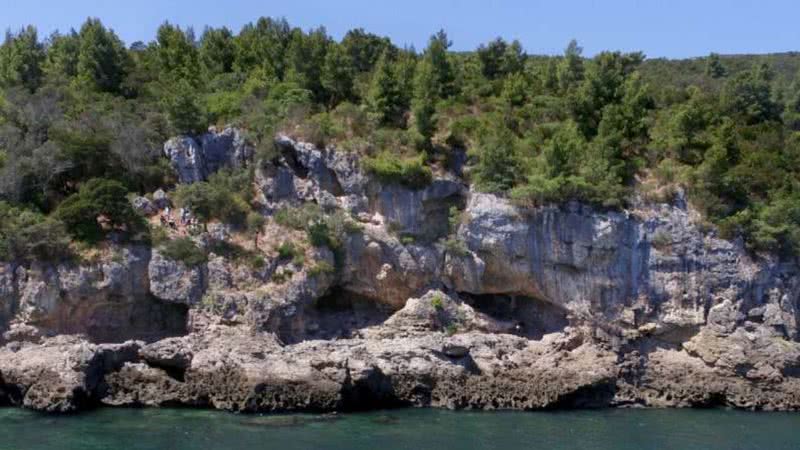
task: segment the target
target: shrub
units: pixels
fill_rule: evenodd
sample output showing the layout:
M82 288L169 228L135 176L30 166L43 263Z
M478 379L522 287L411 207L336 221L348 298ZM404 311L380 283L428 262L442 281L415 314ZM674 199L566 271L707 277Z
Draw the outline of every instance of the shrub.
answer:
M187 237L181 237L165 242L159 249L162 255L169 259L182 262L188 266L196 266L207 262L207 253L198 247L193 240Z
M321 275L326 274L330 274L335 272L335 268L331 264L326 261L317 261L308 271L309 276L315 277Z
M309 242L314 246L318 247L327 246L331 247L333 242L328 225L325 221L316 221L309 225L307 231Z
M101 216L111 228L127 227L129 232L136 226L141 225L141 219L134 211L127 198L127 189L119 182L112 180L95 178L82 185L77 193L72 195L61 203L55 213L55 217L64 223L71 234L81 241L94 242L102 238L103 230L98 220Z
M442 310L444 307L444 302L442 296L438 293L436 293L432 296L431 301L431 305L434 309L438 310Z
M445 249L447 253L460 257L466 256L469 252L466 243L462 240L455 236L451 236L444 241Z
M432 180L433 176L431 170L424 163L424 154L409 158L400 157L387 152L382 152L372 157L363 158L362 163L366 171L374 175L382 182L390 184L393 183L400 184L417 189L427 186Z
M282 259L286 259L293 258L301 252L299 250L292 241L285 241L280 244L278 248L277 247L279 257Z
M0 260L13 261L55 260L71 256L69 236L62 222L55 219L47 217L35 212L22 210L11 206L4 202L0 202Z

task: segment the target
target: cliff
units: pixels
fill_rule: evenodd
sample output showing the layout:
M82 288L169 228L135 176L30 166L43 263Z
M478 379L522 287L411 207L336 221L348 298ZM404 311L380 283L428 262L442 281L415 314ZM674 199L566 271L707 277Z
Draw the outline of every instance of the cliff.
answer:
M740 242L725 241L706 229L680 193L669 205L635 201L627 211L607 211L576 203L522 210L502 198L472 190L456 173L440 170L428 186L418 189L382 183L362 169L358 156L343 149L322 149L284 137L276 139L277 157L272 161L252 162L253 152L235 129L167 141L165 151L182 183L198 182L223 166L254 166L257 195L268 223L250 251L260 258L257 265L218 250L222 244L241 245L241 233L224 224L213 224L192 239L208 253L207 261L194 265L169 258L159 247L110 243L90 260L0 263L0 403L63 413L97 405L198 406L240 411L343 410L396 406L523 409L613 406L728 406L751 409L800 409L800 349L797 320L800 285L797 262L748 253ZM314 203L328 216L343 217L338 245L309 245L302 233L274 220L279 211ZM169 196L159 192L153 199L135 198L134 205L145 214L158 214L169 202ZM301 258L286 258L276 248L288 240L297 241Z

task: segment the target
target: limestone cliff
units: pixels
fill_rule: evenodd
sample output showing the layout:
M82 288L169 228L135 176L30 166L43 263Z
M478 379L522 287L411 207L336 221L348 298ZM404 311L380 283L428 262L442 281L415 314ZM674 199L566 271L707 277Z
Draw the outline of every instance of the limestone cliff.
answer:
M473 191L456 173L440 172L429 186L419 189L383 184L361 170L358 156L343 149L322 149L281 136L275 141L279 156L273 162L252 162L253 151L234 128L196 138L175 138L164 146L181 182L199 182L221 167L254 164L256 187L266 217L282 208L314 203L330 214L342 214L355 224L343 232L341 248L304 246L301 258L284 258L269 244L301 236L269 219L260 245L254 244L261 263L255 266L214 250L235 240L236 231L218 223L193 239L210 253L205 263L190 267L148 247L111 244L91 262L0 263L0 403L53 411L70 411L94 405L190 405L245 411L358 409L399 405L522 409L595 406L730 406L753 409L800 409L800 348L797 322L800 279L796 262L747 252L740 243L723 240L704 228L681 194L670 205L635 201L628 211L603 211L579 203L521 210L500 197ZM164 194L133 202L146 215L161 210L170 199ZM456 210L459 224L450 225Z

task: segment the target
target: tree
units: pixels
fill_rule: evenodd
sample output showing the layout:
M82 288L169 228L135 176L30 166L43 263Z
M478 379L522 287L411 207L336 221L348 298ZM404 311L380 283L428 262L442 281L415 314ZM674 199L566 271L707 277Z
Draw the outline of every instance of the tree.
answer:
M455 77L453 68L447 50L452 44L444 30L440 30L430 38L428 46L424 53L424 60L430 67L432 90L436 99L444 99L452 96L455 92Z
M493 80L503 75L503 61L508 45L502 38L498 37L486 45L482 44L478 47L477 52L478 58L481 64L482 72L483 76L490 80Z
M580 84L583 79L584 74L584 70L582 54L583 49L578 44L574 38L570 42L565 50L563 58L557 69L559 86L562 93L569 92Z
M158 28L154 50L158 65L158 70L163 80L170 84L178 80L185 80L195 87L199 86L198 53L195 43L194 34L191 28L184 31L179 27L166 22Z
M484 191L493 192L504 192L514 187L521 178L523 174L514 136L503 123L493 123L483 131L481 140L477 151L478 161L473 172L477 186Z
M7 87L21 85L32 91L40 86L42 75L42 65L45 58L44 46L39 42L36 28L29 25L16 34L6 33L5 40L0 49L0 87Z
M321 77L321 82L326 92L331 107L343 101L351 100L353 96L353 85L355 70L349 54L343 46L336 44L332 44L330 49L325 56L325 61Z
M50 36L46 54L46 59L43 64L43 72L48 78L55 79L61 77L65 77L71 79L77 76L78 56L80 48L80 43L78 35L75 30L71 30L69 34L62 35L56 32Z
M174 132L181 134L192 134L202 131L207 125L205 114L201 107L196 99L196 89L186 80L180 78L174 85L162 101L163 108L166 113L169 123Z
M251 23L245 25L235 39L235 52L234 69L241 73L248 73L257 68L261 68L268 76L283 80L287 62L285 54L290 41L294 34L291 27L285 19L275 19L262 17L257 20L255 25Z
M348 31L342 40L341 44L349 56L356 71L362 73L371 71L376 65L379 59L386 51L395 52L397 49L393 46L388 38L365 32L363 29L359 28Z
M77 57L76 74L80 82L94 89L107 92L118 92L126 72L127 54L122 42L113 31L105 29L99 19L89 18L83 25L78 35L79 44Z
M740 73L728 80L723 88L720 99L723 110L730 115L739 118L748 124L755 124L767 121L779 119L780 111L780 106L772 100L772 95L767 72L762 69L756 68L747 72Z
M232 33L227 27L217 28L206 27L201 37L199 52L199 58L207 79L211 79L221 74L232 72L234 63L236 50Z
M381 125L395 125L400 124L404 110L402 87L398 79L397 74L389 58L389 52L387 51L378 59L367 96L367 104L370 111L377 119Z
M135 225L136 214L127 199L127 189L117 181L99 178L95 178L83 184L77 193L71 195L60 204L54 213L56 218L64 223L71 234L77 239L94 242L102 237L104 229L101 225L99 219L104 219L107 228L127 227L129 229Z
M413 109L415 124L417 130L424 140L424 145L429 147L431 144L431 140L436 130L435 106L438 94L439 93L437 79L434 67L432 63L429 59L424 59L418 64L415 82L415 90L413 102Z
M299 30L294 30L286 52L286 72L283 77L285 81L292 82L312 92L315 100L320 103L326 103L328 99L322 84L322 71L325 65L325 59L328 49L332 42L324 27L320 27L309 32L307 36Z
M707 60L706 66L705 73L709 76L716 79L721 78L727 75L727 70L721 61L719 55L715 53L711 53Z

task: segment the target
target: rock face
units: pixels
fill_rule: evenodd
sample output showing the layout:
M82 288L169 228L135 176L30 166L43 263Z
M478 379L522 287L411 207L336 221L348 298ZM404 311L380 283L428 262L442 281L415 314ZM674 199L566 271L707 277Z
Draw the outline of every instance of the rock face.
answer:
M438 173L430 186L418 190L380 183L361 170L357 156L342 149L322 149L281 136L277 141L278 158L256 165L255 182L265 214L314 202L325 212L339 211L359 225L347 229L335 249L309 246L299 258L287 258L262 243L258 266L211 252L207 262L191 268L147 247L114 245L92 262L1 263L0 273L0 402L49 411L70 411L95 405L211 407L237 411L347 410L396 406L526 409L613 406L691 407L714 406L777 410L800 410L800 331L797 326L800 279L797 261L748 253L739 242L726 241L696 225L696 215L681 196L672 204L635 204L627 211L602 211L579 203L523 210L496 196L472 191L456 173ZM250 151L235 129L198 137L171 140L165 147L182 182L200 181L221 167L249 164ZM232 244L236 230L216 224L196 240L213 251L212 242ZM265 240L301 239L302 233L267 221ZM139 209L163 208L168 201L163 192Z
M246 143L244 138L239 130L232 128L227 128L218 133L214 130L197 137L183 136L171 139L164 144L164 153L171 163L181 183L192 183L206 180L208 176L225 167L242 167L253 157L254 149Z

